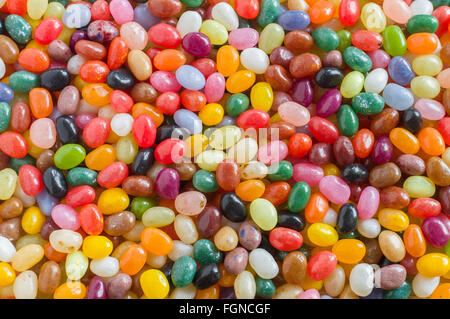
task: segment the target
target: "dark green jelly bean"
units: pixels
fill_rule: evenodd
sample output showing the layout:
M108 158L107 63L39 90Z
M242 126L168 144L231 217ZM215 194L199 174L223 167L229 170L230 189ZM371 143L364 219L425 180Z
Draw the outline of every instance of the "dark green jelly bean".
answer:
M289 210L294 213L296 213L300 211L305 208L310 198L311 192L311 190L309 186L306 182L297 182L292 188L287 201Z
M383 294L383 298L386 299L408 299L411 294L412 289L411 286L410 282L407 280L405 280L400 287L396 288L392 290L384 290Z
M185 6L190 7L199 7L202 3L204 1L200 0L181 0L181 1Z
M0 102L0 133L5 131L8 127L11 119L11 107L8 103L4 102Z
M431 15L422 14L418 14L410 18L407 23L407 29L410 34L426 32L427 33L434 33L437 29L439 25L439 22L437 18Z
M404 34L400 27L396 25L390 25L384 30L382 34L383 38L383 45L384 49L389 55L394 56L402 56L406 53L407 47L406 39Z
M14 91L25 94L28 94L32 89L40 86L40 81L39 76L33 73L26 71L18 71L10 75L9 80L9 84Z
M359 183L363 182L367 180L369 176L369 172L367 168L362 164L358 163L353 163L344 167L341 172L341 178L348 183L352 184L355 183Z
M174 264L175 263L169 260L168 260L166 264L160 269L163 273L167 279L169 283L169 285L173 286L171 278L172 270Z
M282 262L286 257L289 253L290 252L284 251L277 251L277 255L275 256L278 260Z
M430 1L432 4L434 9L438 8L438 7L442 6L442 4L443 0L430 0Z
M358 131L359 125L359 120L357 115L353 109L348 105L341 105L337 113L337 122L340 133L344 136L350 137L354 135Z
M315 74L314 79L317 85L323 88L333 88L341 84L342 81L344 76L341 70L337 68L333 67L325 67L321 69Z
M70 84L71 77L69 72L63 68L55 68L42 72L40 76L40 82L41 86L49 91L60 91Z
M208 193L217 191L219 188L219 186L216 179L216 175L214 173L204 170L198 170L194 175L192 181L195 188L201 192Z
M339 44L337 48L338 50L342 52L351 45L351 32L347 31L349 30L338 30L337 34L339 38Z
M60 199L66 195L68 191L68 186L65 178L62 172L57 168L53 166L49 166L51 167L46 168L42 175L43 177L43 182L46 189L49 194L54 197Z
M268 178L272 181L286 181L290 179L292 177L293 173L293 167L291 162L283 160L283 161L278 162L271 165L268 169Z
M333 50L337 48L339 44L339 37L337 33L333 30L328 28L318 28L313 31L311 35L312 35L315 45L321 49L328 52Z
M257 276L256 281L256 295L262 298L271 298L275 293L276 289L274 284L272 280L268 279L263 279Z
M383 109L385 104L384 98L378 94L374 93L368 93L364 92L359 94L352 98L352 106L354 110L358 113L365 115L372 115L380 113Z
M9 162L10 167L17 173L18 173L20 168L24 165L30 165L35 166L36 164L36 160L28 154L24 157L20 158L11 158Z
M68 1L64 0L50 0L49 3L52 2L56 2L61 3L65 8L68 4Z
M194 280L194 284L197 289L204 289L208 288L217 283L220 279L220 271L217 264L208 264L210 265L205 265L200 268L195 275Z
M241 93L237 93L230 96L227 101L226 106L226 111L228 115L232 117L236 117L248 109L249 105L249 99L246 94Z
M402 126L414 134L418 133L422 128L423 124L422 116L418 110L414 108L409 108L403 112L401 120Z
M69 116L61 116L56 119L56 129L60 140L62 144L77 143L78 137L78 130L76 125L73 119Z
M153 164L154 160L154 149L152 148L144 148L139 151L133 161L133 162L131 166L131 171L136 175L146 175L146 174Z
M343 234L347 234L352 232L356 230L358 221L358 212L356 208L353 204L349 203L344 204L340 207L337 218L337 229L339 233Z
M364 73L370 71L372 68L372 62L369 56L363 51L355 47L351 46L347 48L346 48L343 53L343 59L346 64L351 68L354 70Z
M242 222L246 219L247 215L247 210L243 202L235 193L230 192L223 195L220 200L220 209L224 216L229 220L233 222Z
M293 214L289 212L284 212L286 213L281 213L278 215L278 219L277 226L292 229L297 231L300 232L305 228L305 222L303 217L298 215L299 214Z
M347 234L339 234L339 239L356 239L360 238L360 234L359 234L356 229L355 231L351 232Z
M280 12L280 4L278 0L262 0L260 3L260 10L257 19L258 24L263 28L276 20Z
M1 18L0 20L0 34L3 34L5 30L4 22Z
M192 257L188 256L182 256L175 261L172 268L171 274L171 278L173 285L180 288L186 286L190 284L193 280L195 275L197 266L195 261Z
M243 18L239 16L238 15L239 21L239 28L248 28L252 27L252 26L249 21L248 19Z
M310 247L305 245L304 243L299 249L296 250L301 252L309 259L311 253L311 249Z
M77 186L86 185L94 187L97 186L97 174L98 173L93 170L87 168L81 167L75 167L68 171L67 178L68 183L72 186Z
M205 265L213 263L220 263L222 259L222 254L217 248L214 243L209 240L205 239L200 239L194 244L193 249L194 247L193 253L195 260L199 262L201 265Z
M131 202L131 211L136 217L136 219L141 220L143 215L147 209L156 206L156 202L153 199L145 197L135 197Z
M32 29L29 23L25 19L20 16L15 14L12 14L7 16L5 20L5 27L11 38L16 42L20 44L24 44L28 43L31 39L32 33Z

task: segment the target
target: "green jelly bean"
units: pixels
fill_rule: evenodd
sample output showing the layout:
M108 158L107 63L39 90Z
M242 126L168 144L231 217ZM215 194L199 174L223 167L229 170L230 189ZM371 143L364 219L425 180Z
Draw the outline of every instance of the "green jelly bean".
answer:
M345 234L343 234L339 233L339 239L356 239L360 238L360 235L356 230L349 233Z
M297 250L298 251L302 252L307 258L309 258L311 253L311 249L310 247L305 245L304 243L302 246L302 247Z
M67 255L65 263L65 269L67 276L70 280L78 280L82 278L86 272L88 268L89 262L88 258L84 253L80 251L76 251Z
M421 14L412 17L408 20L407 25L407 29L410 34L425 32L430 33L434 33L437 29L439 25L439 22L437 18L431 15Z
M293 173L293 167L291 162L283 160L283 161L278 162L271 165L268 169L268 178L272 181L286 181L290 179L292 177Z
M311 35L312 35L315 45L319 47L321 49L328 52L333 50L337 48L339 44L339 37L337 33L333 30L328 28L318 28L313 31Z
M380 113L384 107L385 103L383 97L378 94L374 93L369 93L363 92L365 93L360 93L354 97L353 96L352 102L352 106L354 110L358 113L366 115L372 115Z
M25 71L20 71L13 73L9 78L9 83L12 89L17 92L25 94L28 94L32 89L40 86L40 83L39 76L33 73Z
M54 162L56 167L62 169L70 169L75 167L79 165L84 159L86 155L85 149L81 145L77 144L65 144L57 150L54 156Z
M35 166L36 164L36 160L28 154L24 157L20 158L11 158L9 162L10 167L17 173L18 173L20 168L24 165L30 165Z
M9 34L12 39L17 43L24 44L28 43L31 39L32 29L29 23L25 19L20 16L15 14L12 14L7 16L5 20L5 27Z
M278 0L262 0L260 4L260 10L257 19L258 24L263 28L276 20L280 12L280 4Z
M299 212L306 207L307 204L310 198L311 192L311 190L309 186L306 182L297 182L292 188L288 198L288 207L290 211L295 213Z
M252 26L249 21L248 19L243 18L239 16L238 15L239 23L239 28L248 28L252 27Z
M383 46L385 51L392 56L402 56L406 53L407 47L406 39L404 34L400 27L396 25L391 25L386 28L383 32L382 37L383 35Z
M153 199L144 197L135 197L131 202L130 207L131 205L131 211L136 217L136 219L141 220L143 215L147 209L156 206L156 202Z
M384 290L383 293L383 298L386 299L408 299L412 291L410 282L407 280L405 280L400 287L396 288L392 290Z
M348 66L354 70L364 73L370 71L372 68L372 62L369 56L363 51L355 47L351 46L347 48L346 48L343 53L343 58L345 62Z
M209 193L210 192L214 192L218 190L219 186L216 179L216 175L214 173L204 170L199 170L194 174L192 182L195 188L201 192Z
M449 257L450 255L450 241L448 241L444 248L445 252Z
M65 8L68 4L68 1L64 0L50 0L47 2L51 3L49 2L56 2L61 3ZM92 0L91 2L93 2Z
M228 115L232 117L236 117L248 109L249 105L249 99L246 94L241 93L237 93L230 96L227 101L226 106L226 111Z
M256 295L262 298L271 298L275 293L276 289L274 284L272 280L268 279L263 279L258 276L256 279Z
M181 3L188 7L199 7L202 3L204 1L200 0L181 0Z
M342 52L351 45L351 37L352 33L347 30L339 30L337 33L339 40L339 44L337 48L338 50Z
M11 119L11 107L8 103L4 102L0 102L0 133L5 131L8 127Z
M68 172L67 177L68 182L71 186L75 186L88 185L93 187L97 186L97 172L93 170L87 168L81 167L75 167Z
M222 254L217 248L214 243L209 240L205 239L200 239L194 244L193 249L194 247L193 253L194 257L201 265L205 265L213 263L220 263L222 259Z
M195 261L192 257L188 256L183 256L178 258L173 265L171 273L171 279L174 285L179 288L184 287L188 285L193 281L196 271L197 266Z
M339 130L343 136L351 137L358 131L359 125L359 120L354 110L348 105L341 105L337 113L337 122Z

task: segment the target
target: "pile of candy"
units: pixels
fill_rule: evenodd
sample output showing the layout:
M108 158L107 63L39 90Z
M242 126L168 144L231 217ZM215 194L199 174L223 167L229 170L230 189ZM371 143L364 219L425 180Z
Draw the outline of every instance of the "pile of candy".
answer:
M123 0L72 1L62 0L0 0L0 298L225 298L373 299L450 298L450 9L448 0L390 0L371 2L363 0Z

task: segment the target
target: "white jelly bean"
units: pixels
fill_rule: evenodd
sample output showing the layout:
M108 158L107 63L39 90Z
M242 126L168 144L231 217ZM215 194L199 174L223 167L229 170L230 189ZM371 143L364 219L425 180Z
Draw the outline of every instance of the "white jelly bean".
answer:
M181 241L177 240L174 240L172 249L169 253L167 257L173 261L175 261L179 258L184 256L188 256L193 257L193 246L191 245L186 244Z
M181 36L182 37L183 37L188 33L193 32L197 32L199 31L202 24L202 19L199 13L198 13L194 11L187 11L182 14L178 20L176 28L179 32Z
M11 242L11 241L6 238L2 236L0 236L0 261L5 262L10 262L13 258L16 252L16 248L14 246Z
M49 241L51 245L56 251L64 253L71 253L77 251L81 246L83 241L83 237L77 232L71 230L59 229L61 230L56 230L51 233L49 237Z
M118 113L113 116L111 122L111 130L116 134L119 136L127 136L131 131L133 122L133 118L130 114L126 113Z
M415 295L420 298L426 298L430 296L440 283L440 277L431 277L433 278L426 277L418 273L414 278L412 282L412 288Z
M235 11L231 5L226 2L220 2L214 6L211 12L211 15L213 19L220 23L224 25L227 30L230 31L238 28L239 26L239 20L237 15Z
M194 285L192 283L188 285L188 286L180 288L175 288L172 292L169 297L171 299L194 299L197 291Z
M258 48L247 48L241 52L240 56L240 60L243 66L249 70L257 74L263 74L267 69L270 63L268 55L262 50Z
M254 299L254 298L256 294L256 285L255 280L252 274L248 271L242 271L236 278L234 282L234 288L235 294L237 299Z
M30 270L28 270L19 274L16 278L14 282L13 287L14 295L16 299L35 299L37 295L38 289L38 279L36 273Z
M90 270L96 275L102 277L111 277L115 275L119 272L119 268L120 268L118 259L110 256L100 259L95 259L90 262Z
M367 238L377 238L381 230L381 228L380 224L377 219L367 219L365 220L359 219L357 229L360 234Z
M272 255L264 249L260 248L257 248L250 252L249 257L249 262L251 266L255 271L258 275L260 277L264 279L271 279L275 277L278 273L279 269L278 265Z
M364 263L356 265L352 270L349 279L350 287L353 292L359 296L364 297L368 295L372 292L374 285L374 270L371 265Z
M368 74L365 79L364 86L364 88L366 92L379 93L384 89L387 83L388 79L388 74L385 70L381 68L377 68L368 73Z

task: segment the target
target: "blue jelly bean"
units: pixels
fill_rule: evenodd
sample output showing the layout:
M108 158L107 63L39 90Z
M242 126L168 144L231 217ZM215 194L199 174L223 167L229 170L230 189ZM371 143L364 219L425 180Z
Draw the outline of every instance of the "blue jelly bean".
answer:
M290 31L297 30L303 30L307 28L310 23L310 18L308 14L306 12L302 11L295 10L291 10L285 12L278 16L277 23L281 26L282 26L284 30Z
M79 4L73 4L67 7L63 14L62 18L62 22L69 28L80 28L88 25L91 19L91 14L90 10L86 5L77 3Z
M51 215L51 212L54 206L55 207L59 202L59 200L48 193L46 189L43 189L41 192L36 195L36 199L38 203L39 207L44 215L49 216Z
M11 88L11 87L6 84L2 83L0 83L0 102L10 102L14 97L14 92Z
M404 87L394 83L388 83L383 92L383 98L385 99L385 103L389 106L399 111L403 111L409 108L413 105L414 101L414 97L410 90Z
M374 288L370 294L364 297L360 297L360 299L383 299L383 289L379 288Z
M173 117L175 122L179 127L184 128L190 131L191 134L201 134L202 132L202 123L198 116L194 113L186 109L181 109L175 112Z
M151 27L159 22L160 18L156 16L153 15L149 10L147 5L139 5L135 7L134 12L134 21L140 24L143 28L147 30Z
M231 117L227 115L225 115L220 123L215 126L219 128L222 127L227 126L236 125L237 120L236 119L236 118Z
M400 56L397 56L392 58L389 64L388 69L389 74L393 81L403 86L409 85L411 81L415 76L415 75L409 62L404 58Z
M200 90L204 88L205 84L205 78L203 74L196 68L189 65L183 65L177 69L175 74L178 82L182 86L186 89L193 90Z

